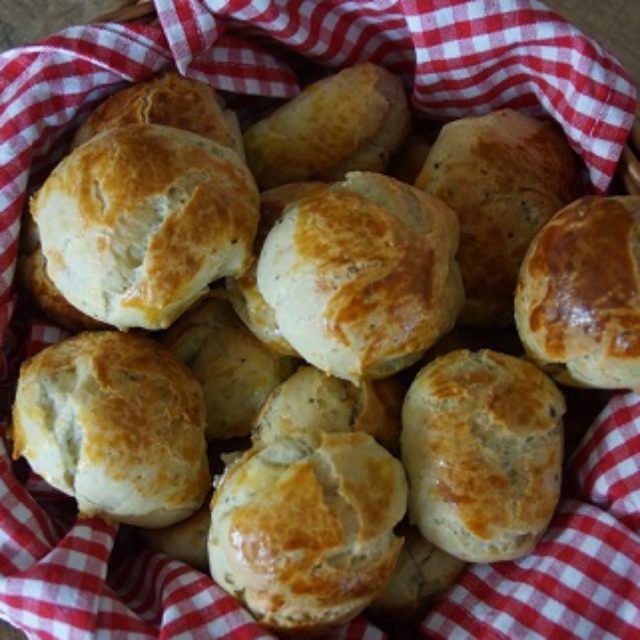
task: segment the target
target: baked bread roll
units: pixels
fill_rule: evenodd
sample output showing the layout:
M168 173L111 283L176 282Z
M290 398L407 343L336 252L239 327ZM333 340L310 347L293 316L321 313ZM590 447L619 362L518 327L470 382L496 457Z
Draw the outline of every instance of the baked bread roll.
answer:
M461 349L436 360L421 371L408 391L403 408L402 457L411 488L409 502L410 517L426 539L456 557L471 562L488 562L518 558L532 550L547 527L559 499L563 453L562 418L566 408L563 396L552 381L531 363L491 351L471 352Z
M189 367L203 388L206 411L206 440L225 439L249 435L254 420L267 397L274 388L293 374L297 366L297 361L289 357L279 355L269 350L244 327L235 314L229 302L217 296L215 292L180 318L163 337L164 344L177 355L179 359Z
M511 110L501 110L479 117L460 119L445 125L428 155L425 165L416 181L416 186L443 200L458 213L461 231L458 259L462 273L466 296L466 303L458 321L463 324L490 327L507 325L513 321L513 298L520 264L533 237L549 218L578 195L577 165L568 142L557 127Z
M167 350L147 338L113 331L83 333L49 347L22 365L13 412L11 436L14 442L13 457L24 456L35 470L51 485L76 499L80 513L87 516L98 515L120 522L146 527L162 527L186 518L201 505L210 487L204 430L204 406L201 389L191 373Z
M353 172L342 182L311 194L290 207L267 236L258 261L258 289L275 312L277 323L283 335L306 361L327 373L356 382L365 377L386 377L416 361L424 351L454 324L464 297L459 270L455 259L458 237L458 225L455 213L443 203L408 185L379 174Z
M20 285L31 299L54 321L72 331L80 331L86 329L105 329L109 326L83 313L70 304L59 291L46 273L46 262L42 253L38 229L31 215L27 213L22 218L23 229L21 233L20 254L17 264L17 278Z
M456 325L452 330L443 336L413 365L400 373L398 377L408 388L420 370L436 359L453 351L464 349L474 351L486 349L517 357L523 357L525 352L514 325L504 328L497 329L473 328Z
M138 533L146 545L150 548L187 564L203 572L208 573L208 536L211 519L209 505L206 500L195 513L186 519L167 527L152 529L140 529Z
M628 388L640 385L640 196L599 198L591 197L580 199L557 213L539 233L532 244L522 265L516 296L516 320L518 331L530 357L562 383L599 388Z
M137 530L138 535L148 547L185 563L205 573L209 573L208 546L208 537L211 520L210 504L211 496L209 495L198 510L186 519L167 527L157 528L141 528ZM219 482L221 475L227 466L242 456L244 451L250 447L251 443L248 437L241 440L218 440L208 446L209 466L213 475L213 485Z
M283 438L300 439L314 446L318 446L324 432L343 433L362 431L375 437L383 446L394 452L399 450L399 437L401 429L401 408L405 390L400 383L391 378L375 381L365 380L359 388L346 381L330 376L311 366L304 366L279 386L275 388L263 406L256 420L252 435L254 446L264 446Z
M87 118L77 131L72 144L72 148L79 146L96 135L108 129L134 124L158 124L177 128L203 136L235 151L240 157L244 158L242 138L237 118L232 111L224 110L214 89L201 82L181 76L176 73L168 72L147 82L137 83L110 96Z
M166 328L180 314L206 293L208 284L217 278L241 273L248 267L258 219L258 193L250 173L234 152L213 142L191 133L157 125L131 125L106 131L75 150L58 165L31 201L31 210L38 226L48 274L63 296L75 307L94 318L120 328L139 327L150 329Z
M294 349L283 337L277 324L274 311L259 292L257 285L257 259L254 259L250 267L242 276L226 278L226 286L235 310L252 333L272 350L285 355L297 355ZM260 219L253 252L259 254L267 234L281 216L286 207L312 192L323 187L323 182L299 182L285 185L260 193Z
M394 624L415 620L436 600L452 587L465 566L465 562L451 555L427 541L415 527L405 526L398 531L404 538L404 544L395 567L384 590L368 607L368 612L375 619Z
M343 70L306 87L301 94L247 130L243 136L249 166L262 190L292 182L317 179L330 181L342 179L350 170L383 171L392 152L398 148L410 128L410 119L405 92L400 79L381 67L366 62Z
M324 433L319 448L305 448L297 441L282 439L260 449L252 449L228 469L212 500L212 521L209 538L210 567L213 578L220 586L243 602L260 622L282 634L321 634L352 619L382 590L396 562L402 543L392 530L405 513L407 488L402 465L365 433L341 434Z

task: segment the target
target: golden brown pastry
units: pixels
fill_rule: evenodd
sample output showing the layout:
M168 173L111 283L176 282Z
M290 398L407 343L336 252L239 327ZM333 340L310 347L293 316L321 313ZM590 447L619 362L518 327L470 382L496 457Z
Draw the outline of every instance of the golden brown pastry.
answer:
M296 356L296 351L283 337L277 324L273 310L257 289L257 259L254 259L250 267L242 276L226 278L226 286L235 310L252 333L272 350L282 354ZM286 207L312 192L324 186L321 182L300 182L285 185L271 189L260 194L260 220L253 252L259 254L267 234L281 216Z
M262 190L296 181L319 180L340 180L351 170L384 171L390 154L400 145L409 129L410 122L406 96L400 79L384 69L371 63L365 63L348 68L308 86L301 94L247 130L243 136L248 162Z
M282 334L306 361L329 374L356 382L367 377L386 377L416 361L424 351L454 324L464 297L458 266L455 260L458 237L458 225L455 213L443 203L406 184L379 174L351 172L344 181L314 192L291 206L267 236L258 261L258 289L275 312L276 320Z
M562 383L599 388L628 388L640 385L640 196L602 198L588 197L574 202L556 214L539 233L532 244L522 265L516 296L516 321L519 333L528 353L535 361Z
M421 371L408 391L403 408L402 459L410 482L409 513L412 521L427 540L460 559L472 562L487 562L517 558L531 552L547 527L559 499L563 451L562 416L566 411L563 396L552 381L531 363L491 351L471 352L462 349L439 358Z
M201 507L192 515L186 519L167 527L151 529L140 529L138 532L143 541L152 549L185 563L203 572L208 572L208 552L207 543L211 517L209 503L205 500Z
M443 336L431 347L425 353L419 360L410 367L399 374L398 377L408 388L420 370L436 359L453 351L464 349L475 351L486 349L517 357L522 357L526 354L514 325L505 328L493 329L460 326L456 325L453 329Z
M138 327L149 329L165 328L207 291L207 285L217 278L241 273L248 267L259 214L257 189L249 171L234 152L200 136L160 125L130 125L106 131L92 139L91 144L78 147L58 165L31 201L31 210L38 227L48 275L65 298L75 307L94 318L121 328Z
M376 620L381 620L387 623L399 623L413 621L452 586L466 565L465 562L449 554L426 540L414 526L403 526L398 531L404 538L404 544L393 572L383 592L368 606L368 612Z
M267 348L245 328L237 317L228 301L220 297L214 292L180 318L163 337L163 343L189 367L203 388L206 411L206 436L208 440L233 438L249 435L254 420L270 392L294 373L298 363L295 359L277 354Z
M62 295L46 273L46 262L41 249L39 236L37 227L31 215L27 213L22 217L21 252L17 264L17 275L18 281L28 295L51 319L72 331L80 331L86 329L105 329L109 326L83 313L71 305Z
M146 527L162 527L186 518L201 505L210 487L204 432L204 406L201 388L190 372L166 349L147 338L113 331L98 331L83 333L49 347L22 365L13 412L11 436L14 442L14 458L24 456L36 472L54 487L76 498L81 515L101 515L120 522Z
M330 376L311 366L303 366L293 375L273 390L256 419L252 439L255 446L264 446L283 438L298 438L314 446L319 443L323 432L342 433L362 431L374 436L382 445L394 452L399 449L399 437L401 428L400 415L404 392L403 386L392 378L372 381L366 379L359 388L349 382Z
M142 82L117 92L104 101L85 121L76 132L72 147L77 147L99 133L108 129L134 124L158 124L185 130L205 137L233 150L244 158L242 139L237 119L234 113L223 108L214 89L201 82L181 76L175 73L168 72L147 82Z
M403 542L392 531L405 513L407 488L402 465L365 433L339 434L324 433L319 448L304 447L301 442L283 438L259 449L253 449L229 467L212 500L212 522L209 537L209 557L212 576L220 586L243 602L260 622L282 634L320 634L347 622L368 605L383 588L394 566Z
M416 182L416 186L443 200L458 213L461 230L458 256L466 294L466 303L459 320L462 324L491 327L507 325L513 318L513 298L519 267L533 237L549 218L577 196L577 165L568 142L557 127L511 110L501 110L480 117L464 118L445 125L429 153L424 167Z

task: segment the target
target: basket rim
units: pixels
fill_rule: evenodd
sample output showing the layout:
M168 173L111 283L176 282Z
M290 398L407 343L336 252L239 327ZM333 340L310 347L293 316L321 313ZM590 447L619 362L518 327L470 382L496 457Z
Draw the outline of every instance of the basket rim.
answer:
M89 20L90 23L107 22L129 22L146 19L147 21L156 17L156 13L154 3L150 0L125 0L122 6L108 12L103 13Z

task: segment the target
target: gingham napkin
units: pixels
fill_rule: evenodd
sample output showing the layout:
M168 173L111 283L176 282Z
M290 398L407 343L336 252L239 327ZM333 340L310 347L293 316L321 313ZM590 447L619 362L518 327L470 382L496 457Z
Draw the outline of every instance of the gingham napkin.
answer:
M70 27L41 43L0 54L0 335L4 347L0 369L5 422L18 361L65 336L60 329L18 311L11 285L15 266L19 220L28 193L66 152L68 139L82 116L124 83L143 80L168 67L244 97L235 101L253 117L264 102L249 96L278 99L296 95L301 59L335 68L370 59L401 75L411 88L414 107L433 118L451 118L508 106L556 118L585 162L595 191L606 190L633 119L636 91L616 60L539 2L510 0L440 2L307 0L155 1L160 25ZM640 638L640 396L618 393L591 427L567 467L567 490L549 530L535 552L519 561L471 566L416 630L407 630L406 637L537 638ZM274 638L205 575L167 557L141 549L127 531L96 518L76 518L73 501L52 490L21 462L13 464L0 440L0 616L38 638L83 638L92 635L108 638ZM385 635L361 617L331 637L374 640Z

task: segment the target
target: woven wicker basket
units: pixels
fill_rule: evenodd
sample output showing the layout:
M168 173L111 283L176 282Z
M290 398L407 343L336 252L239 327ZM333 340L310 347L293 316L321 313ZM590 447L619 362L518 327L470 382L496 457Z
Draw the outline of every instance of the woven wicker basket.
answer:
M141 21L148 22L155 19L155 7L151 1L143 0L124 0L123 6L110 12L99 15L94 18L91 22L124 22Z
M636 119L630 136L620 161L619 168L619 175L625 191L632 195L640 195L640 109L636 114Z
M640 195L640 108L636 114L636 119L629 138L623 152L612 188L616 192L625 192L632 195ZM147 24L152 23L157 19L153 2L149 0L122 0L122 6L112 11L97 16L90 22L139 22ZM0 639L13 640L23 640L27 637L23 633L0 620Z

